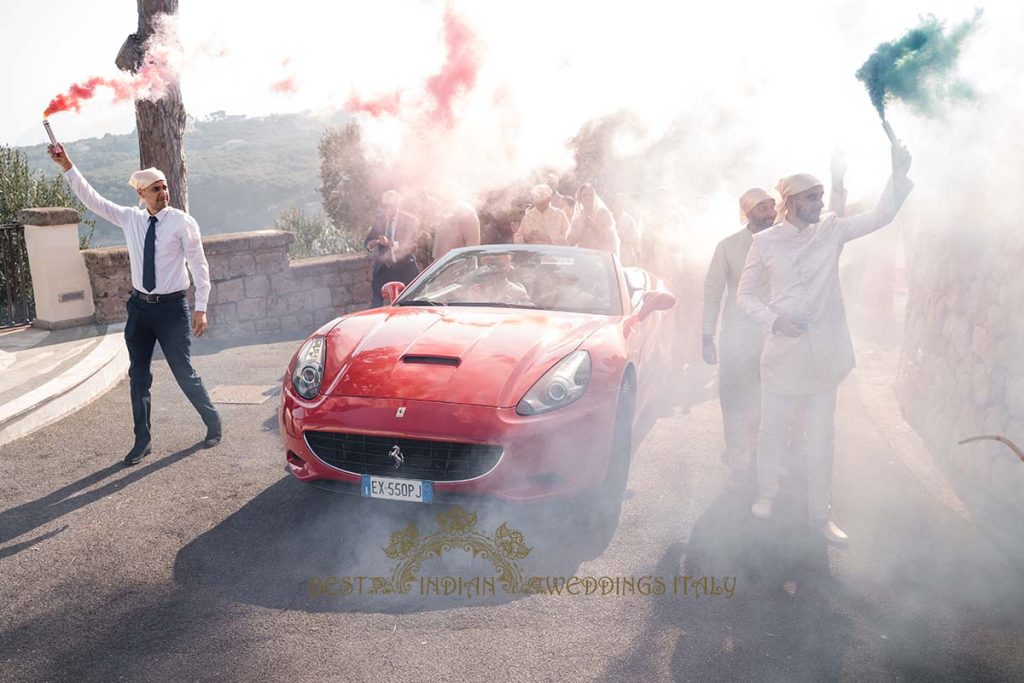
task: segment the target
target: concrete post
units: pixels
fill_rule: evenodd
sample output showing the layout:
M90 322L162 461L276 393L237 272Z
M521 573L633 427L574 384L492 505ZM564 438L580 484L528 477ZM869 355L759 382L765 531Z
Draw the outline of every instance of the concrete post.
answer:
M33 286L36 311L36 319L32 325L46 329L60 329L94 322L93 295L83 257L80 253L78 232L79 214L74 209L60 208L33 208L18 212L17 219L25 228L25 238Z

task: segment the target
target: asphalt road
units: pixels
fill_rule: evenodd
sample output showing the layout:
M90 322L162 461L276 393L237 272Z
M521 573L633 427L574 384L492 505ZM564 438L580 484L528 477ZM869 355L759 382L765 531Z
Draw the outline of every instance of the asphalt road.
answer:
M123 470L119 462L132 441L127 382L71 416L0 450L0 681L141 681L698 680L703 681L1024 680L1024 572L974 522L949 491L922 484L878 421L879 405L852 379L840 391L834 515L853 538L848 550L830 549L801 523L800 464L794 462L775 520L760 523L747 513L753 490L726 491L719 411L712 400L662 418L637 451L617 530L610 537L582 520L576 505L465 506L476 518L446 532L433 513L452 510L407 503L371 502L301 486L284 473L275 415L276 397L259 405L222 405L226 432L221 446L199 451L203 426L160 361L154 387L154 453L139 466ZM418 535L405 548L425 552L416 577L493 576L497 570L489 554L501 530L520 532L529 554L504 564L520 582L532 577L578 578L573 594L511 594L499 583L446 595L415 580L406 594L372 594L353 577L392 577L399 562L385 554L394 533L414 525ZM197 343L196 363L208 385L276 385L297 341L229 347L210 342ZM479 542L430 556L431 539L473 536Z

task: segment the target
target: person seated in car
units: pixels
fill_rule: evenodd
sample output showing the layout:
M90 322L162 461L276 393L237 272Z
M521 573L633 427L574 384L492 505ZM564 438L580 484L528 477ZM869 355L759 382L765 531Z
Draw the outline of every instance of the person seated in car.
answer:
M550 304L553 308L575 310L606 310L609 306L608 273L601 263L586 259L581 259L571 268L564 268L560 274L559 284L550 300Z
M514 271L510 255L481 256L478 268L466 276L463 287L458 294L458 300L467 303L500 303L518 305L533 305L526 288L513 280Z

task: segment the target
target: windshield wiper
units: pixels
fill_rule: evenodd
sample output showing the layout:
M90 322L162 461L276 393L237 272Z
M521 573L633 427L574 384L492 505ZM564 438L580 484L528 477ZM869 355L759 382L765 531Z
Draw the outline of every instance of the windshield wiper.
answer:
M419 299L415 299L398 301L396 305L403 306L430 305L428 306L447 306L445 303L424 298Z

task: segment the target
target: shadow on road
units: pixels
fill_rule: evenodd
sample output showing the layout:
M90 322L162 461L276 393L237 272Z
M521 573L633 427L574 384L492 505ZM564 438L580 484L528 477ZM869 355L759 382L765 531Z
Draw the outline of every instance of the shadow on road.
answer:
M196 445L141 466L137 466L125 475L112 480L101 486L83 493L78 493L124 470L123 464L118 462L64 486L43 497L0 512L0 544L8 541L103 498L145 477L174 464L198 451L201 444ZM23 543L0 550L0 558L12 555L56 534L58 530Z
M808 533L800 501L780 497L774 518L764 523L749 515L751 491L734 491L722 493L696 522L688 541L671 544L651 573L657 576L714 577L721 586L726 577L736 577L734 597L677 591L670 584L665 594L651 597L654 609L648 632L636 639L638 646L604 676L611 681L635 677L639 671L656 678L665 672L644 671L652 659L648 646L659 642L671 652L668 675L671 680L749 680L814 681L838 679L852 630L849 620L833 610L831 598L836 586L830 574L826 542Z
M532 576L572 576L581 562L600 554L611 540L609 530L586 525L565 503L521 505L495 503L462 505L465 512L476 515L473 529L488 540L484 544L442 543L425 553L408 592L395 594L370 594L375 576L391 581L401 561L385 554L394 533L415 529L411 542L426 548L426 537L440 531L438 514L457 509L449 505L425 505L373 500L320 490L285 477L246 504L243 508L180 550L173 570L178 591L200 592L225 601L314 612L415 612L506 603L524 594L503 585L493 549L503 524L507 535L520 532L528 555L505 563L516 571L520 583ZM443 585L420 584L419 577L494 578L492 592L483 583L446 593ZM341 586L347 577L352 587L346 594Z

